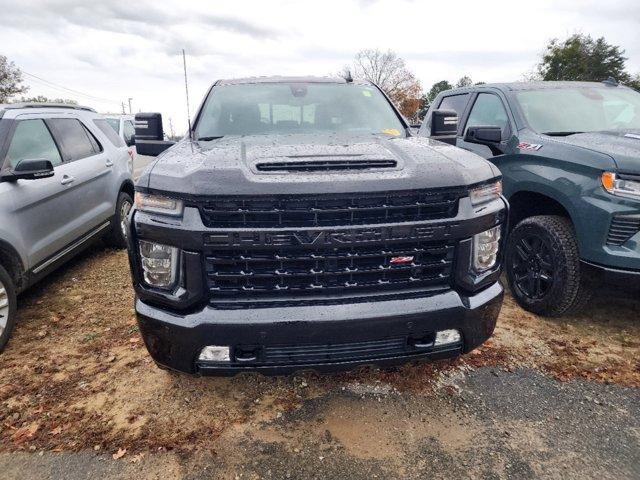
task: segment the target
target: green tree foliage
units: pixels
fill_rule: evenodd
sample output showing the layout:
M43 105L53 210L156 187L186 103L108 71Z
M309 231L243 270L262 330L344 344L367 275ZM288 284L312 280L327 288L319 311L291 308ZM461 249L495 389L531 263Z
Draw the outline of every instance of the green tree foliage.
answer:
M440 92L454 88L452 84L446 80L441 80L433 85L427 94L426 97L429 104L432 103Z
M17 94L25 93L28 89L28 87L22 85L22 73L20 69L16 67L13 62L8 61L7 57L0 55L0 103L7 103L11 97Z
M456 84L456 88L459 88L471 86L474 84L471 78L470 77L465 75L466 76L461 77Z
M562 41L554 39L548 44L538 67L539 77L544 80L597 81L602 81L608 78L612 77L622 83L630 83L634 80L625 69L626 58L623 50L619 46L608 44L603 37L594 40L590 35L575 34Z

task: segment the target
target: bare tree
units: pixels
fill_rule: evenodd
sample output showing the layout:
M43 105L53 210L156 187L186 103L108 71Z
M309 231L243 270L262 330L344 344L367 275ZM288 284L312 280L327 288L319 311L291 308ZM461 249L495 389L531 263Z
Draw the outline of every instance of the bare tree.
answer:
M16 67L14 63L8 61L7 57L0 55L0 103L5 103L14 95L24 93L28 90L28 87L21 85L22 81L22 73L19 68Z
M406 66L405 61L394 52L390 50L383 52L377 49L365 49L357 53L354 59L353 68L345 67L339 74L344 77L350 72L353 77L369 80L379 86L391 99L406 117L414 118L420 104L421 92L420 82Z

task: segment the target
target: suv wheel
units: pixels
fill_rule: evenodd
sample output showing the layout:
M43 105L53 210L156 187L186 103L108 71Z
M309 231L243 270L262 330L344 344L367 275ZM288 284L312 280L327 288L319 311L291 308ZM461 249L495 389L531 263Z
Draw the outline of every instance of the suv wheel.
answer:
M2 352L8 341L15 324L16 312L17 311L15 288L11 278L4 268L0 265L0 352Z
M126 238L127 232L126 219L133 205L133 200L129 194L125 192L120 192L116 207L116 212L112 229L106 240L109 245L116 248L123 249L127 247Z
M580 309L590 299L592 290L586 277L581 271L577 242L572 224L568 219L558 216L534 216L521 221L510 234L507 245L506 256L506 267L509 284L512 294L518 303L525 309L537 314L547 316L558 316Z

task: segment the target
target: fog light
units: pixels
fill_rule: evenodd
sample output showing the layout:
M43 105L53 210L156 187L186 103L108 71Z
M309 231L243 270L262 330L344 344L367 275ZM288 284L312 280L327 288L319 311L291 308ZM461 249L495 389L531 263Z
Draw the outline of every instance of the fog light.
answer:
M158 288L167 288L174 285L176 277L178 258L178 248L153 242L145 241L140 241L139 244L144 281L150 286Z
M461 342L461 335L459 331L455 329L449 329L447 330L437 331L434 346L440 346L458 343Z
M496 227L478 234L474 236L474 240L473 267L476 272L482 272L491 269L497 264L501 235L501 226L496 226Z
M203 361L224 362L230 362L230 351L229 347L223 346L205 346L202 350L199 356L199 360Z

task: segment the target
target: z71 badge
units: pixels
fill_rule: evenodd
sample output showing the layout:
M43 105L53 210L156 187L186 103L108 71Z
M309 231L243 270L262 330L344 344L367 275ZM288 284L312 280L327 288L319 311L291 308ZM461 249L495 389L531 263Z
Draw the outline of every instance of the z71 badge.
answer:
M523 150L537 151L541 149L543 146L542 144L533 144L525 142L522 142L518 144L518 149Z

